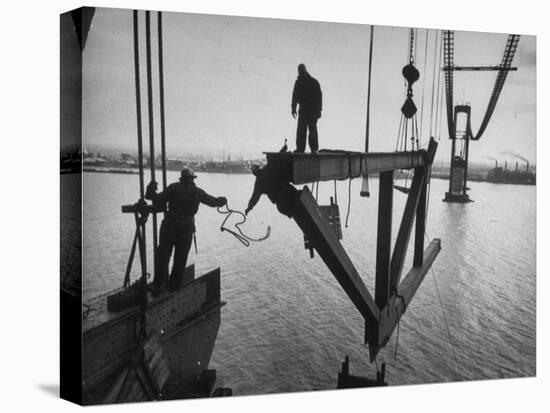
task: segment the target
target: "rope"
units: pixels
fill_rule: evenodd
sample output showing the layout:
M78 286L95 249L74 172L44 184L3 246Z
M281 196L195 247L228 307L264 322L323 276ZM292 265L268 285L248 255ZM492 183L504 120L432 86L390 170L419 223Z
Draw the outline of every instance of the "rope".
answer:
M433 70L432 83L431 104L430 105L430 136L432 136L433 127L434 105L434 95L436 87L435 88L436 80L435 75L437 67L436 61L437 63L438 49L438 40L439 32L437 32L435 37L434 56Z
M397 325L397 329L396 340L394 354L394 360L397 360L397 354L399 338L400 330L400 320L399 318Z
M316 201L318 201L318 197L319 185L319 181L317 181L316 186Z
M228 204L225 204L226 211L222 210L222 206L217 208L218 213L222 214L227 215L223 221L220 227L220 231L222 232L226 231L233 235L238 240L247 247L250 245L250 242L260 242L266 240L270 235L271 230L271 226L267 227L266 235L262 237L258 238L254 238L250 237L243 232L240 226L246 222L247 218L243 212L235 210L229 208ZM243 219L235 224L236 231L225 227L226 222L232 214L237 214Z
M450 332L448 323L439 290L434 271L432 266L431 270L439 301L443 318L445 323L447 333L449 342L453 355L455 366L455 375L460 378L462 378L458 370L458 366L457 357Z
M348 228L348 223L351 207L351 191L352 183L352 179L350 176L349 180L348 193L348 206L347 210L346 219L345 228Z
M436 290L437 295L441 310L442 315L445 325L448 339L451 350L453 354L454 365L455 369L455 374L459 379L463 379L460 373L459 375L458 365L458 361L455 349L450 331L449 325L444 308L437 281L435 276L435 272L432 265L431 270L432 276ZM426 231L425 230L425 235L428 241L428 242L432 242L431 241Z
M439 121L440 103L440 99L441 93L440 95L441 78L441 70L438 70L437 79L437 96L435 106L435 128L434 132L436 136L441 135L441 126ZM439 47L439 62L438 67L441 67L441 62L443 54L441 48L442 46L440 42Z
M352 182L351 153L348 157L348 172L349 176L348 197L348 206L347 210L345 228L348 228L348 221L350 213L351 207L351 190Z
M394 354L394 360L397 360L397 354L399 338L400 330L400 320L401 318L398 319L398 320L396 340ZM403 314L404 314L406 310L404 297L402 295L396 294L396 298L400 298L403 306Z
M420 126L420 135L422 135L423 129L424 107L424 102L425 92L426 82L423 81L422 91L421 108L421 112L420 110L421 115ZM426 29L425 53L424 65L423 68L424 72L426 71L427 61L428 39L429 41L429 31L430 30Z

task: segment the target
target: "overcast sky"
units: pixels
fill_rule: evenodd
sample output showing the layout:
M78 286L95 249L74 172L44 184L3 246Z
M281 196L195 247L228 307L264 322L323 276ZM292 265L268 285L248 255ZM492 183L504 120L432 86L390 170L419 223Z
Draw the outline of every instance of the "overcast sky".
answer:
M346 24L232 17L164 12L164 66L167 143L168 156L180 156L190 152L224 152L233 156L257 157L264 151L278 150L286 137L294 150L296 121L290 115L290 101L298 63L305 63L311 75L319 80L323 93L323 114L318 124L320 147L356 150L364 149L370 26ZM97 8L88 38L83 63L83 143L134 150L137 146L132 27L132 11ZM512 161L514 152L534 162L536 150L535 110L535 37L522 35L514 62L519 71L510 73L489 126L480 141L471 144L471 160L490 162L489 158ZM391 151L395 149L401 106L406 98L401 70L407 59L409 29L375 26L371 105L371 151ZM470 32L455 32L455 60L456 65L497 65L501 60L508 35ZM430 112L436 31L419 29L416 50L416 63L422 78L413 86L415 102L420 110L424 95L423 142L427 141L430 131ZM481 122L494 84L496 72L460 72L455 75L455 104L468 103L472 104L472 126L475 134ZM144 141L148 141L145 58L144 12L140 12L140 42ZM155 131L156 142L160 137L156 42L156 13L152 13ZM444 122L437 160L449 158L450 145ZM424 68L426 35L428 39L427 64Z

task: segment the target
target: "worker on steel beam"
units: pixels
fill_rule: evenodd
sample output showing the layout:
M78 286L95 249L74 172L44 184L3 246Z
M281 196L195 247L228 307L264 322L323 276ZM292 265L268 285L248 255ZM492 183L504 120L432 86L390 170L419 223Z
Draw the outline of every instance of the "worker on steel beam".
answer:
M272 174L270 170L266 167L261 167L257 164L253 164L251 168L252 173L255 175L256 179L253 192L245 212L246 216L252 210L259 200L262 194L266 194L272 203L276 204L278 211L292 219L295 202L299 196L299 192L296 188L286 181L280 179L276 174Z
M296 118L296 108L299 103L297 131L296 134L296 152L302 153L305 151L306 139L306 132L309 130L308 140L310 149L312 153L317 153L319 147L318 142L317 120L321 117L322 105L322 94L319 82L308 73L303 63L298 66L298 77L295 83L292 96L291 113L294 118Z
M227 203L227 199L223 197L213 197L195 185L194 180L196 176L191 168L184 168L181 172L179 182L170 184L162 193L156 193L158 184L153 181L147 186L146 199L152 200L155 205L163 205L168 204L168 209L160 227L159 242L156 253L156 263L155 274L153 283L155 295L170 288L175 289L184 282L183 277L189 252L195 231L194 217L198 210L200 203L213 207L221 207ZM172 270L169 279L168 274L169 263L173 248L175 250Z

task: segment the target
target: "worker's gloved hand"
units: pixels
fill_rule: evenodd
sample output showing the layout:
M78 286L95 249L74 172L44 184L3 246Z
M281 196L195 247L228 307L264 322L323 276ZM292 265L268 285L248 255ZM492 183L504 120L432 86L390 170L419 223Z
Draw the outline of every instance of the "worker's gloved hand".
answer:
M245 213L245 215L249 215L247 214L249 213L251 209L250 208L246 208Z
M226 205L227 203L227 198L225 197L220 197L218 198L221 204L221 206Z
M292 109L291 113L294 119L296 118L296 110L294 109Z
M158 186L157 182L153 181L152 181L147 185L145 197L147 199L152 199L156 193Z

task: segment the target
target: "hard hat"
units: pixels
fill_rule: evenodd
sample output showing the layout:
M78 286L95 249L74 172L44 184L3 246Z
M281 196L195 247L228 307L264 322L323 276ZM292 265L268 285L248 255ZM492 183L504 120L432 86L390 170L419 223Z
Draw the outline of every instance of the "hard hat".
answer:
M191 180L196 178L196 176L191 168L187 167L186 167L182 169L180 176L180 180Z

